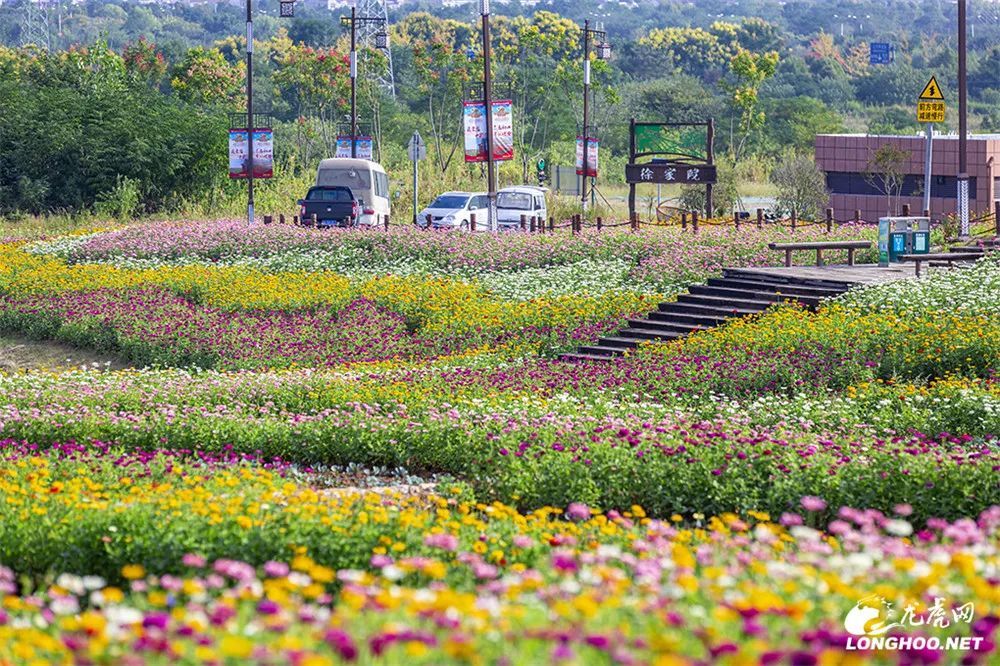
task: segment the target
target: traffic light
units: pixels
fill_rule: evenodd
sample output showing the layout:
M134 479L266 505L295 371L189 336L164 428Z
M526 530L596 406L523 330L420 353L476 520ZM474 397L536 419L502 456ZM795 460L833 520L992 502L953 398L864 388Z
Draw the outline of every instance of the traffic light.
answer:
M538 185L540 186L544 186L548 179L546 171L546 161L543 157L537 160L536 165Z

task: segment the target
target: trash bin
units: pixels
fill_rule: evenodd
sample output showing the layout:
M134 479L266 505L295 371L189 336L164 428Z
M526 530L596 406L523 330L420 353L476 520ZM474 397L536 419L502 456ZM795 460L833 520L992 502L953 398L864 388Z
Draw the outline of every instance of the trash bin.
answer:
M911 228L912 238L910 253L915 254L929 254L930 250L930 220L927 218L919 218L914 220Z
M909 254L912 246L912 241L911 220L903 218L893 220L893 227L889 235L889 262L898 262L900 255Z

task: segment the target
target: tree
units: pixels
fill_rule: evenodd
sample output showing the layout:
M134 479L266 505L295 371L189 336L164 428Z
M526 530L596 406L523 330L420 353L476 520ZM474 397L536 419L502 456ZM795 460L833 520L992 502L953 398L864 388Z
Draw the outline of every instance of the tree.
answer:
M800 218L819 220L829 200L829 193L826 186L826 178L824 172L820 170L811 157L788 151L771 172L771 180L778 190L777 199L777 208L783 213L795 212Z
M199 105L239 105L240 90L245 78L245 64L231 65L219 50L214 48L196 47L189 50L182 61L175 67L170 86L181 99Z
M166 74L167 64L162 52L158 51L155 44L143 38L126 45L122 52L122 56L126 71L133 80L146 84L152 87L158 87Z
M904 168L909 156L907 152L889 143L884 143L870 155L864 176L866 182L886 197L886 210L888 215L893 215L898 207L898 202L905 176Z
M742 49L730 60L730 71L736 82L724 83L724 88L729 92L731 104L739 114L739 128L740 138L733 141L733 159L738 162L744 155L751 136L759 131L766 119L766 114L759 109L759 92L762 84L775 73L780 58L776 52L758 54Z
M779 153L785 148L791 147L800 152L812 149L816 135L842 132L844 128L843 120L839 114L818 100L808 97L796 97L791 99L777 100L770 100L762 105L766 110L767 118L765 137L768 150L773 153Z

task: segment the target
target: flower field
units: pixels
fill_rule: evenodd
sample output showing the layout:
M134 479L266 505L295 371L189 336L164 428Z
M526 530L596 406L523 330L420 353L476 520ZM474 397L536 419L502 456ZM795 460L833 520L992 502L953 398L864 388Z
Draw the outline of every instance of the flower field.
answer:
M134 367L117 371L73 368L0 374L0 664L104 663L331 664L691 664L993 663L1000 611L1000 264L988 258L969 268L860 289L810 312L787 305L667 344L646 345L610 363L576 364L555 360L559 352L591 340L728 266L772 265L783 258L765 247L792 234L782 228L557 235L333 231L198 222L140 226L0 245L0 333L53 340L114 355ZM906 634L923 640L900 650L851 650L859 635L844 616L876 598L909 616ZM969 648L951 652L926 646L953 636L971 640ZM833 237L872 239L871 229L840 227ZM813 228L795 232L797 241L827 235Z

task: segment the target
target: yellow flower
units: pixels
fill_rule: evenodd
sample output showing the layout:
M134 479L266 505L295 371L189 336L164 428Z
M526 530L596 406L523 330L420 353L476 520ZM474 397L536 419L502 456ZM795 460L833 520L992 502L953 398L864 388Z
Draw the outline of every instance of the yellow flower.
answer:
M129 580L134 580L142 578L145 576L145 570L143 566L138 564L130 564L124 566L121 571L123 577ZM107 590L105 590L105 597L107 597Z

